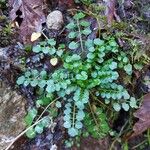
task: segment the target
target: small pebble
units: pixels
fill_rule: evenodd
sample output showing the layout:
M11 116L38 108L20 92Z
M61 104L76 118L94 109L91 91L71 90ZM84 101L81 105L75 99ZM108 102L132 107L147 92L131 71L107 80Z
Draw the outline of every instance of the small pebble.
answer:
M59 30L61 29L63 24L64 24L62 12L61 12L57 10L56 10L52 12L47 16L47 18L46 22L48 29L52 29Z

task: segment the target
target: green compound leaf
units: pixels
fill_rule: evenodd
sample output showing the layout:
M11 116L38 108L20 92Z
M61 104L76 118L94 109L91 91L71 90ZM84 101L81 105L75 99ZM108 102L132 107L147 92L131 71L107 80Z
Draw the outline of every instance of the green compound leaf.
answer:
M75 39L73 38L77 37L77 33L75 32L70 32L68 35L68 37L71 39Z
M75 123L75 128L80 129L82 129L83 125L82 122L78 121Z
M95 54L91 53L88 53L87 56L88 59L94 59L95 58Z
M38 53L42 51L42 47L39 45L35 46L34 46L32 50L34 51L32 52Z
M24 77L26 76L22 76L18 78L17 81L18 86L19 85L23 84L26 78Z
M36 101L36 105L37 107L49 105L48 104L52 101L53 97L53 96L49 97L43 97L39 99Z
M87 39L85 42L85 46L88 48L93 47L93 40Z
M29 110L28 113L25 118L25 123L28 125L26 126L30 126L32 123L34 119L37 115L37 110L34 108L33 108Z
M61 104L59 101L56 101L56 106L57 108L61 108L62 105Z
M38 70L34 69L32 70L31 71L32 75L35 77L37 77L39 74Z
M90 52L94 52L95 50L95 48L93 47L91 47L88 49Z
M90 25L90 23L88 21L82 20L80 23L81 26L85 27L89 27Z
M79 55L75 54L73 54L71 58L73 61L77 61L81 59L81 57Z
M68 29L74 29L76 26L77 25L73 22L71 22L65 27Z
M57 56L61 57L63 53L63 50L60 50L56 51Z
M114 110L118 112L122 109L121 108L120 104L116 103L114 103L113 106Z
M105 115L100 108L95 108L97 109L93 112L93 116L92 114L87 112L84 119L84 124L87 131L92 137L97 138L102 138L106 136L108 134L109 130L110 130L108 125L106 121L106 117ZM93 117L94 114L94 119ZM96 119L96 123L95 121Z
M50 48L48 47L44 47L43 46L42 51L44 54L48 54L50 50Z
M104 41L98 38L97 38L95 39L94 40L94 44L99 46L104 44Z
M32 80L28 79L26 80L25 80L23 84L25 87L29 85L31 81Z
M46 91L49 93L51 93L55 90L51 88L53 87L49 85L46 87Z
M135 69L138 70L142 70L143 66L143 65L139 63L135 63L134 66Z
M47 42L49 45L54 46L56 45L56 43L55 39L48 39Z
M109 42L110 46L114 47L118 46L117 45L116 41L113 41L113 40Z
M35 138L36 134L35 130L32 128L31 128L27 130L26 135L27 137L31 139Z
M28 72L25 72L25 77L30 77L31 76L31 72L30 71L26 71Z
M68 129L71 128L71 122L69 121L65 121L64 123L64 127Z
M129 93L125 90L124 90L122 94L124 98L124 99L128 100L130 97Z
M69 44L69 49L73 50L78 48L79 45L77 45L79 44L73 41Z
M67 115L71 113L71 108L66 108L64 112L65 115Z
M49 116L47 116L43 118L40 123L43 127L49 127L50 123L51 125L51 120Z
M130 64L128 64L124 66L124 69L128 75L131 75L132 73L132 65Z
M85 17L85 14L81 12L76 14L75 14L73 18L77 20L79 20Z
M83 110L79 110L77 113L76 117L77 121L80 121L84 119L85 115L84 111Z
M36 87L38 84L39 82L36 78L34 81L33 79L30 83L32 87Z
M34 131L40 134L43 132L43 126L41 124L37 124L39 125L36 125L34 130L36 130Z
M55 48L51 48L49 52L50 55L52 55L56 53L56 49Z
M45 87L47 82L45 81L47 80L42 80L38 82L38 86L42 89Z
M83 34L83 47L86 53L80 54L81 44L79 39L74 40L68 45L63 46L57 45L55 39L50 39L48 43L47 41L39 44L39 50L34 51L38 53L41 52L40 59L47 58L51 59L59 56L59 60L64 64L60 68L56 68L51 72L42 71L40 72L36 70L27 71L23 77L18 78L17 84L27 86L29 85L33 87L38 86L37 92L42 95L47 97L47 99L42 99L41 96L36 102L36 108L46 106L53 100L47 95L54 95L62 98L64 109L63 108L64 118L64 126L72 136L75 136L83 126L82 121L87 117L88 121L84 124L90 134L94 137L102 137L107 134L109 128L106 121L106 116L100 111L94 109L94 114L98 123L97 126L93 120L91 113L87 112L90 109L87 109L87 104L90 100L89 92L93 92L101 98L103 98L106 104L113 104L114 109L119 112L122 107L125 111L129 111L129 106L133 108L137 107L135 101L135 99L130 96L128 92L122 85L115 84L122 81L120 79L118 80L121 71L124 70L127 72L127 76L132 74L132 66L128 57L129 54L121 51L115 40L115 38L107 37L104 39L97 38L92 40L86 38ZM69 37L73 39L77 37L79 32L78 30L77 23L78 21L81 30L81 34L83 33L86 35L91 34L90 25L91 24L81 19L86 16L81 14L76 15L76 21L71 23L66 26L70 30ZM78 49L78 51L74 51L74 54L70 54L70 52L66 52L64 48L68 46L72 50ZM58 100L54 106L53 110L57 111L58 109L55 107L61 108L61 104ZM27 119L28 124L32 124L34 120L34 117L28 116ZM37 126L35 132L41 133L43 129ZM50 115L53 114L52 109L48 111ZM86 117L86 113L88 114Z
M73 127L68 129L68 134L72 137L76 137L74 136L78 135L78 130L75 128Z
M46 78L47 74L48 73L44 70L43 69L40 73L40 75L42 78Z
M122 108L126 111L130 110L129 109L129 105L126 103L122 103Z
M82 34L87 35L88 35L92 32L89 28L85 28L87 29L82 30Z
M117 68L117 63L116 62L112 62L109 66L110 69L113 70Z
M128 58L126 57L124 57L123 60L124 63L127 63L128 62Z
M130 98L130 103L129 103L131 108L138 108L136 99L133 97Z

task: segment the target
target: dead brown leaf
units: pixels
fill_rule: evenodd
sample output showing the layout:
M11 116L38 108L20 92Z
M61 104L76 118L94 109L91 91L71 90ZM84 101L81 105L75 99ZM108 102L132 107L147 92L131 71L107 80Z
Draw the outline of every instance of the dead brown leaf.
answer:
M145 95L143 99L143 102L141 106L134 114L135 117L139 119L140 120L136 123L135 124L133 128L134 134L133 132L132 136L136 136L142 133L148 129L150 128L150 93L149 93Z
M30 38L32 33L35 32L40 32L42 29L42 23L46 22L45 21L45 16L43 12L43 1L41 0L9 0L9 6L11 7L10 16L11 20L13 21L17 21L19 22L19 33L21 38L24 43L30 43ZM18 20L22 21L20 23Z

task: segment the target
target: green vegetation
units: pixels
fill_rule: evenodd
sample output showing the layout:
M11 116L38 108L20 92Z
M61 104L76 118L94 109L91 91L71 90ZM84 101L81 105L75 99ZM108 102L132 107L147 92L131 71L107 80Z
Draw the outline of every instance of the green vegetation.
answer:
M94 1L92 0L75 0L76 3L82 3L88 6L89 5Z
M80 133L88 133L95 138L101 138L105 136L109 133L110 129L107 118L107 115L104 110L108 108L117 112L123 109L127 111L131 108L137 108L136 99L134 98L134 94L128 92L128 89L126 85L122 80L122 75L130 78L133 72L134 66L132 59L131 54L121 49L116 41L115 36L104 35L100 38L96 38L92 40L88 39L88 35L92 32L90 28L90 23L84 20L85 14L79 13L74 16L74 19L65 27L70 31L68 35L69 43L65 44L61 44L57 47L57 42L53 39L42 42L33 47L33 52L42 54L51 58L56 58L63 64L61 66L50 73L44 70L28 69L22 76L17 79L17 84L20 85L36 87L40 94L40 98L36 101L36 108L31 109L25 119L28 126L32 124L38 113L38 107L50 106L49 104L53 101L55 105L48 110L51 117L56 117L57 113L57 109L61 108L63 111L64 126L67 130L69 135L73 137L80 135ZM45 119L45 123L38 124L32 131L27 133L27 136L31 138L35 136L36 133L42 133L43 128L48 126L49 119ZM68 47L69 51L65 51ZM57 101L53 99L57 97Z

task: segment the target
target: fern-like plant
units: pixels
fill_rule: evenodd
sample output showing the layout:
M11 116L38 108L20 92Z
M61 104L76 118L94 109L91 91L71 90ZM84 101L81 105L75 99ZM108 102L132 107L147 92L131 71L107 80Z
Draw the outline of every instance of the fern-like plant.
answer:
M89 22L83 20L86 14L81 13L74 15L74 21L67 25L67 29L71 30L68 36L71 40L71 41L67 46L70 50L81 49L82 53L86 51L86 56L78 54L74 54L61 51L61 55L57 53L60 52L60 48L56 49L56 41L53 39L51 39L34 47L33 50L36 53L44 53L44 55L48 55L56 57L59 56L63 65L51 73L46 72L45 70L41 71L35 70L29 70L17 80L18 85L30 86L35 87L41 89L48 94L56 95L61 98L54 104L59 108L63 105L64 121L64 127L68 130L68 134L73 137L77 135L84 125L84 123L88 130L94 137L98 137L99 134L101 138L108 133L109 129L107 124L105 115L101 111L98 107L94 112L98 125L94 126L92 117L89 113L88 108L92 101L94 101L92 95L102 99L106 104L111 104L114 109L119 112L122 107L126 111L128 111L130 107L135 108L137 107L135 98L130 95L127 90L125 86L118 80L120 76L120 72L123 72L129 76L132 74L132 64L131 64L127 54L120 49L118 45L113 36L108 36L102 39L96 38L93 40L86 40L86 37L91 33L90 26ZM92 125L92 128L88 127ZM79 39L79 42L76 40Z

